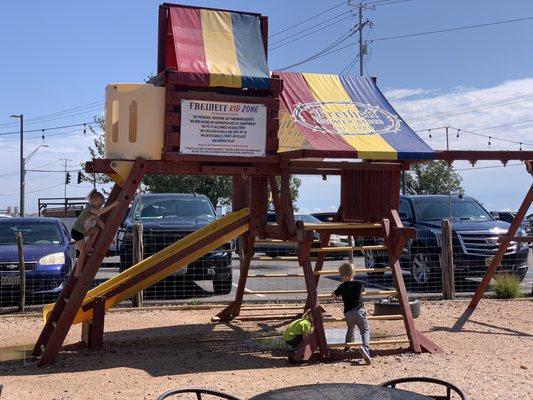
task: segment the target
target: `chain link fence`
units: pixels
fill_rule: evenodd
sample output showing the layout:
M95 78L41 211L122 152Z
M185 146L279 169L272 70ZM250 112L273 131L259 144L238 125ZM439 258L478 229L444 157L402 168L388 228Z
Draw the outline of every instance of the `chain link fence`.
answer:
M21 298L21 284L16 234L20 232L23 240L24 256L25 296L24 305L33 309L53 301L59 294L75 260L75 251L67 230L61 222L45 222L29 219L23 224L0 224L0 290L1 312L17 311ZM195 304L206 303L226 304L233 300L240 274L240 266L236 241L231 241L142 292L143 305L164 304ZM246 285L244 302L305 303L306 289L302 270L297 261L297 243L258 239L255 244L253 257ZM341 281L335 271L344 262L353 262L356 268L356 279L365 282L367 301L376 302L395 297L395 284L386 253L382 250L361 251L360 246L380 246L380 241L373 239L363 239L332 235L322 269L327 272L319 277L318 292L322 301L327 300ZM426 238L419 231L417 240L410 240L405 248L400 262L403 279L410 298L443 299L442 256L443 234L441 230L428 229ZM497 236L488 232L458 232L452 231L453 265L453 283L448 279L444 284L452 285L456 296L471 296L477 286L498 246ZM99 284L125 270L134 263L134 245L133 230L118 232L116 249L112 248L96 277L94 285ZM531 251L526 244L511 243L504 258L500 272L516 276L521 281L522 293L530 295L533 280L527 269L532 265ZM187 235L188 231L174 232L145 230L142 235L144 259ZM312 247L320 247L318 234ZM121 303L125 306L132 306L129 300ZM313 251L313 260L320 253Z

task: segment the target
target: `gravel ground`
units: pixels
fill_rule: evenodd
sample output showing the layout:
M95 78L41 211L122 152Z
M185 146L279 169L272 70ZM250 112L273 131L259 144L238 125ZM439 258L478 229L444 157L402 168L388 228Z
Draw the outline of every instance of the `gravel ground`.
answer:
M300 384L340 382L354 382L376 384L395 377L419 375L437 377L456 383L473 399L520 399L533 398L531 371L533 367L533 302L527 300L513 301L483 300L474 314L459 333L450 329L465 309L467 301L424 302L421 317L416 320L417 326L445 350L443 355L414 355L404 350L376 352L372 366L360 366L350 362L289 365L283 351L266 349L254 343L251 337L272 334L274 330L283 331L282 323L255 323L211 324L210 319L217 311L201 308L187 311L172 309L110 312L107 317L104 350L93 351L77 345L80 333L79 325L71 330L67 340L69 344L54 365L39 369L31 363L7 362L0 364L0 384L4 384L3 399L154 399L165 390L182 386L198 386L219 389L244 398L272 389ZM0 316L0 341L2 347L31 344L39 333L41 322L39 315ZM393 336L402 334L403 323L396 321L370 321L373 336ZM326 309L337 317L340 313L339 305L326 305ZM0 350L0 359L8 357L9 351L4 348Z

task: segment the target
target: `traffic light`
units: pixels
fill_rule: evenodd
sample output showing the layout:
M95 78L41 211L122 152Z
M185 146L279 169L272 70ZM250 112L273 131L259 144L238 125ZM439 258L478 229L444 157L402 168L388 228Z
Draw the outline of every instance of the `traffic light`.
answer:
M65 184L70 184L71 180L71 177L69 172L67 172L66 175Z
M78 171L77 176L77 184L81 184L82 182L83 176L81 171Z

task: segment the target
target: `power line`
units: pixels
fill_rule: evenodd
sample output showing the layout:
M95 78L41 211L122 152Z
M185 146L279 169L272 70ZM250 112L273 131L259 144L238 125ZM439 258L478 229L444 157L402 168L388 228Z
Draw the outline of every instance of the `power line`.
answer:
M270 52L280 48L299 40L306 38L311 35L318 32L328 28L340 22L350 19L352 17L351 15L344 18L338 20L314 30L307 32L310 29L303 30L297 33L286 38L280 40L272 44L273 47L270 48ZM289 38L302 33L304 34L286 42L284 41ZM352 10L347 12L340 15L343 15L348 13L352 14ZM327 20L323 22L328 22L331 20Z
M533 93L528 93L528 94L506 98L493 101L492 102L482 103L475 105L466 107L462 107L446 111L428 114L413 118L410 122L416 122L452 116L460 115L476 111L481 111L486 109L495 108L528 100L533 98Z
M478 28L503 24L526 21L533 19L533 15L528 17L506 20L494 21L494 22L479 24L463 26L458 27L446 28L438 30L429 31L407 34L373 39L372 42L382 41L412 37L428 35L447 32L462 30Z
M325 14L345 4L347 4L347 1L342 1L334 6L318 13L302 21L288 27L269 36L272 38L301 25L316 18Z
M282 71L301 65L310 61L314 59L319 58L327 54L328 51L334 48L339 45L350 37L355 33L355 29L351 29L340 37L328 46L317 53L297 63L292 64L281 68L277 68L278 71Z
M497 165L487 166L475 167L456 169L453 170L458 171L466 171L475 170L486 169L499 168L514 167L519 166L523 166L522 162L517 164Z
M98 101L96 102L92 102L85 105L79 106L73 108L67 109L52 113L25 119L25 122L29 123L33 121L41 120L46 119L60 115L69 114L73 112L79 111L83 109L99 107L105 103L102 101ZM4 123L0 124L0 127L15 126L19 124L15 122L16 123Z
M25 192L28 194L40 192L51 189L56 187L63 186L63 183L62 183L46 187L31 191ZM1 197L16 196L20 193L10 193L8 194L0 194Z
M431 128L420 130L416 130L417 133L422 132L429 132L430 138L434 138L443 137L447 135L432 136L431 133L437 130L447 129L451 129L456 131L457 138L463 133L476 136L487 138L489 139L489 147L490 145L490 140L492 140L510 143L517 144L521 146L533 146L533 143L529 143L521 141L517 141L509 139L502 138L497 136L481 134L475 131L467 130L461 128L457 128L450 126L446 127L441 127ZM492 127L487 127L485 129L494 128Z
M67 125L52 127L43 128L30 130L24 130L24 133L37 132L47 131L73 127L84 126L88 126L98 124L97 122L85 122L87 123L83 123ZM0 136L16 134L17 134L21 133L18 131L14 131L10 132L0 132Z

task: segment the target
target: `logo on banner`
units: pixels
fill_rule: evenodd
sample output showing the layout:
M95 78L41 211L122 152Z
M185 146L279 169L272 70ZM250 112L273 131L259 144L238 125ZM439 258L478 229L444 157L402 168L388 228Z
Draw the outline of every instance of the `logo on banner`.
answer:
M293 111L293 115L296 121L301 125L316 132L329 133L345 135L379 135L389 133L397 133L400 129L400 120L398 116L377 106L351 101L315 101L317 102L302 103L298 104ZM305 117L310 115L310 119Z

